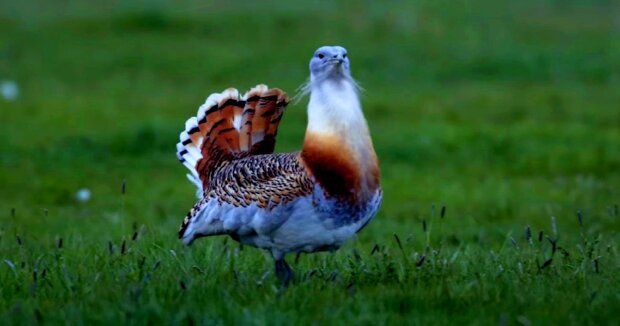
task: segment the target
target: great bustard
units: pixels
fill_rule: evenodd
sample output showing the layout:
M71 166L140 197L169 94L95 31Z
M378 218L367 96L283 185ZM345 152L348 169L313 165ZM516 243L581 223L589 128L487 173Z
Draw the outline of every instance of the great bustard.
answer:
M200 237L225 234L242 243L269 250L275 261L276 274L286 285L292 277L292 271L284 259L287 253L312 252L337 249L370 221L380 206L382 195L378 160L373 147L367 124L362 112L356 83L351 77L347 52L341 46L324 46L317 50L310 61L310 79L305 89L310 95L308 107L308 123L302 151L290 153L273 153L278 126L288 102L286 94L279 89L258 85L241 96L236 89L228 89L221 93L211 94L199 109L197 115L188 120L177 145L177 157L192 172L187 176L198 188L199 200L186 216L179 230L179 236L186 245Z

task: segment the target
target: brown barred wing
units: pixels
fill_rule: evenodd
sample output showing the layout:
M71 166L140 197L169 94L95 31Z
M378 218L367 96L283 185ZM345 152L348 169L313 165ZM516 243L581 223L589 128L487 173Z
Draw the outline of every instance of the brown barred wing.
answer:
M183 238L186 231L194 217L201 213L201 211L214 202L221 204L226 203L242 209L253 204L262 209L270 210L278 205L287 203L308 195L312 193L314 188L314 182L301 162L299 153L288 153L284 154L268 154L249 156L242 158L224 162L214 170L211 180L203 198L194 206L186 216L179 230L179 237ZM219 234L218 232L210 231L200 236Z
M285 154L275 154L255 155L231 161L217 170L212 177L210 186L207 191L209 196L236 206L244 207L254 204L262 208L268 209L282 203L286 203L313 192L313 182L300 160L299 153L287 153Z

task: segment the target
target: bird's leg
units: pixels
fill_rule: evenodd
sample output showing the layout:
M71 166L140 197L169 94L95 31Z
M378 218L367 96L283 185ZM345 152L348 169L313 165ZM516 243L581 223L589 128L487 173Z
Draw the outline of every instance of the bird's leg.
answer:
M276 275L278 278L282 283L282 285L286 287L293 278L294 274L292 270L285 260L284 261L284 257L282 257L278 259L275 259L275 269Z

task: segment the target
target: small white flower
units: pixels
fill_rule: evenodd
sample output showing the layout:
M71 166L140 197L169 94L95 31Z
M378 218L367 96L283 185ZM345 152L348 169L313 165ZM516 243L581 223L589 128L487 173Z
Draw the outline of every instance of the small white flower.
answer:
M0 82L0 93L4 99L8 101L12 101L16 99L19 95L19 88L16 82L8 80L7 80Z
M83 188L76 193L76 200L79 202L87 202L91 197L91 192L89 189Z

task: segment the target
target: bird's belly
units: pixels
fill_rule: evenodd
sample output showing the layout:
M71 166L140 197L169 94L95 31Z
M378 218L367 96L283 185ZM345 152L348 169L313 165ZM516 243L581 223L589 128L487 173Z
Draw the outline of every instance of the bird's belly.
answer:
M374 216L382 199L379 191L371 201L353 206L349 205L344 205L335 201L322 199L317 201L316 196L301 197L291 202L256 215L250 232L240 232L239 237L240 242L267 249L278 250L285 253L290 252L311 252L336 249L368 223ZM261 232L257 230L267 231L268 228L260 227L264 224L274 225L274 221L280 221L279 225L266 232Z

